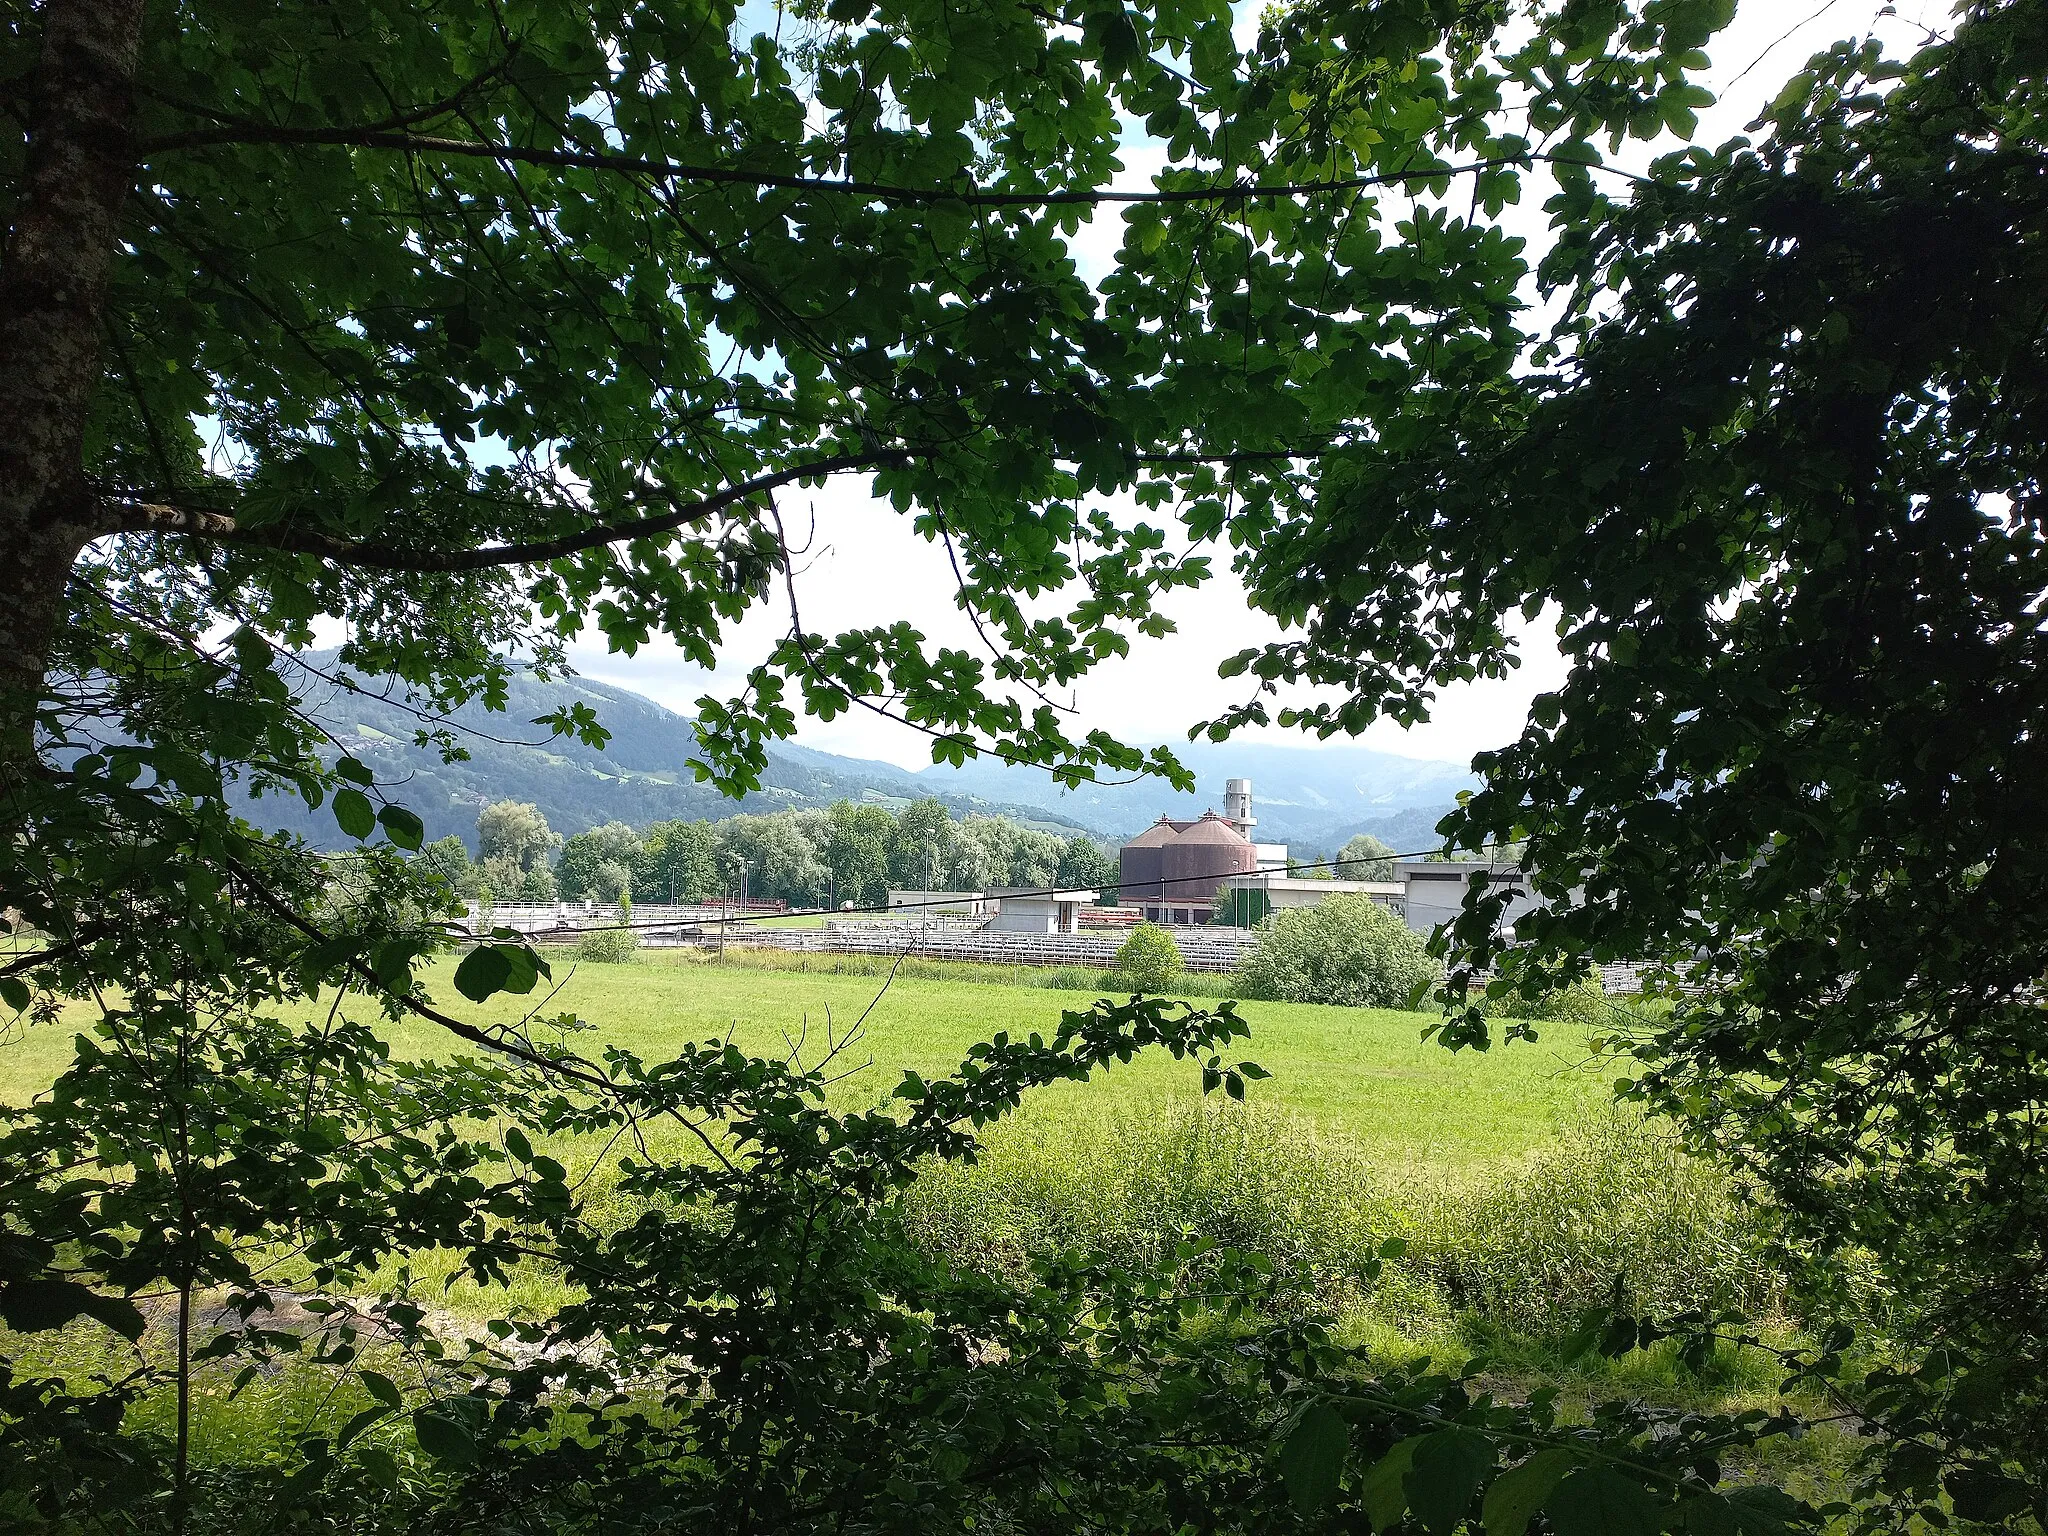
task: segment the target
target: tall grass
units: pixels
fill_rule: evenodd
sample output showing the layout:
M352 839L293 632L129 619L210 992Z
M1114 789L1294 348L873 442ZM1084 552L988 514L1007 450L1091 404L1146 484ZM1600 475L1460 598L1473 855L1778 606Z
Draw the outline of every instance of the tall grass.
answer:
M1530 1159L1452 1178L1413 1167L1378 1168L1356 1147L1290 1115L1233 1105L1203 1104L1149 1119L1117 1118L1082 1136L1073 1124L1002 1123L986 1134L978 1163L929 1168L904 1197L904 1220L917 1240L962 1262L1016 1272L1037 1248L1085 1246L1134 1263L1158 1258L1189 1233L1207 1236L1306 1271L1326 1304L1410 1336L1553 1340L1575 1329L1582 1309L1608 1300L1618 1276L1630 1304L1661 1313L1696 1307L1768 1312L1779 1299L1752 1257L1749 1221L1726 1178L1660 1141L1634 1120L1610 1113L1591 1115ZM1393 1237L1406 1249L1371 1280L1367 1263Z
M721 956L713 946L641 949L641 958L679 966L708 965L730 970L774 971L824 975L881 977L893 974L908 979L959 982L1106 995L1129 993L1135 989L1115 972L1077 965L1045 967L938 959L913 953L902 958L887 954L793 951L732 945ZM1170 990L1177 997L1227 999L1243 995L1233 975L1186 972L1176 978Z

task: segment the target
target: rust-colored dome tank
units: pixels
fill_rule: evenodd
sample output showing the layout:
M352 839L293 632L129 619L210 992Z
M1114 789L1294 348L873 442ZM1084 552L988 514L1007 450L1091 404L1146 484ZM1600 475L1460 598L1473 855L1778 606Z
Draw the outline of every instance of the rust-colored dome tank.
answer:
M1162 859L1165 847L1178 835L1178 826L1162 816L1158 822L1122 847L1119 857L1120 901L1137 901L1147 894L1158 895L1164 874Z
M1169 900L1203 904L1212 900L1218 883L1229 876L1254 872L1258 864L1252 844L1226 822L1210 814L1190 826L1162 848L1160 876Z

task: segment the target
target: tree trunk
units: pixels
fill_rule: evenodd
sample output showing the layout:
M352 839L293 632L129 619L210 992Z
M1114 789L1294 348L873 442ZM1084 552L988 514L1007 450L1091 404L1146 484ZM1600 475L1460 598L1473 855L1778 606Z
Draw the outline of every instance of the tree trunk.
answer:
M24 172L0 264L0 476L0 827L9 819L6 804L33 760L33 718L65 603L69 572L83 546L107 527L82 469L83 436L99 378L107 295L122 205L133 182L133 89L141 37L143 0L47 0L42 8L43 36Z

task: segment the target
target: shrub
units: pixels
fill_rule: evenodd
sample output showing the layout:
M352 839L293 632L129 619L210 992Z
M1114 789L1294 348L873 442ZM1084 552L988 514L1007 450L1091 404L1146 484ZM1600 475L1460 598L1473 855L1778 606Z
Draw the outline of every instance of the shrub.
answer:
M1119 950L1114 972L1119 988L1139 992L1162 992L1171 987L1184 971L1183 959L1174 938L1160 926L1142 922L1131 933Z
M1191 1231L1308 1271L1325 1305L1420 1338L1448 1329L1479 1327L1528 1342L1563 1339L1577 1329L1583 1309L1606 1302L1619 1275L1627 1304L1662 1316L1688 1308L1769 1316L1784 1299L1774 1274L1756 1262L1760 1226L1725 1174L1656 1135L1631 1114L1595 1113L1565 1126L1554 1145L1528 1162L1478 1179L1437 1178L1412 1167L1383 1165L1357 1142L1281 1112L1206 1101L1138 1119L1015 1121L985 1132L974 1164L927 1164L904 1198L910 1234L930 1251L994 1273L1028 1276L1033 1255L1073 1248L1103 1251L1117 1263L1141 1267L1158 1261ZM1367 1266L1391 1236L1406 1245L1375 1282Z
M1685 1310L1767 1312L1780 1300L1777 1277L1755 1261L1762 1235L1756 1210L1742 1202L1727 1175L1626 1115L1601 1115L1567 1128L1555 1145L1527 1165L1479 1188L1444 1187L1410 1196L1420 1209L1409 1237L1408 1263L1461 1309L1525 1336L1563 1336L1584 1309L1605 1302L1618 1277L1626 1306L1660 1316Z
M609 963L626 963L636 959L639 945L637 934L628 927L607 927L582 934L575 947L575 956L579 962Z
M1410 1007L1417 990L1439 978L1440 968L1401 919L1364 896L1338 896L1314 906L1282 912L1270 920L1260 938L1238 967L1237 975L1245 996L1263 1000L1307 1002L1366 1007Z

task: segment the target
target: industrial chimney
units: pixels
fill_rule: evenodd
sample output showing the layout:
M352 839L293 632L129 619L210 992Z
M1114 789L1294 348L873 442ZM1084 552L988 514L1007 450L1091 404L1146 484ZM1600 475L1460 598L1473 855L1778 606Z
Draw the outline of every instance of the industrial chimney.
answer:
M1249 841L1257 821L1252 812L1252 786L1249 778L1233 778L1226 781L1224 801L1224 819Z

